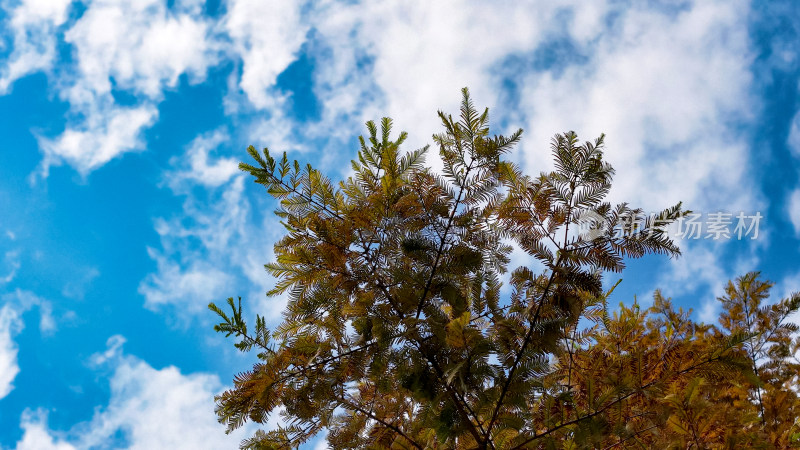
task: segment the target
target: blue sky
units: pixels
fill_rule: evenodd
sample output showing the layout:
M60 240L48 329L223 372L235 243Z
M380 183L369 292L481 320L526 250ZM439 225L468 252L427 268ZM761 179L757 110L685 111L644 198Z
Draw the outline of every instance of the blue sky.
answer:
M144 448L234 448L253 428L226 436L213 415L213 397L253 361L211 330L214 320L206 304L242 295L247 309L278 321L284 300L264 297L273 280L262 270L282 229L271 213L275 205L235 167L248 144L283 151L339 177L346 175L364 121L390 115L398 128L410 132L407 150L427 144L438 126L436 110L456 111L462 86L469 86L477 104L490 106L495 132L524 128L523 142L512 157L531 173L549 169L549 138L556 133L574 129L585 140L607 133L607 158L618 171L612 197L654 211L681 200L705 220L711 212L733 214L760 215L758 239L684 239L682 259L647 258L631 263L615 296L616 302L647 301L657 287L702 320L713 321L718 310L715 300L726 280L754 269L776 282L776 298L800 288L800 183L799 53L800 7L793 1L698 0L557 2L366 2L238 0L2 0L0 10L0 370L0 449ZM514 254L514 264L526 264L524 255Z

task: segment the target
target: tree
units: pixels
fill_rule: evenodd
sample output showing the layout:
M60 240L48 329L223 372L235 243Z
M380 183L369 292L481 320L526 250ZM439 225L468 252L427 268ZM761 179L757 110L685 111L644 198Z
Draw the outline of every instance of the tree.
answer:
M756 404L759 429L766 435L767 440L777 446L792 439L793 432L795 443L800 446L799 428L793 427L800 416L800 404L796 390L800 384L800 362L797 358L800 347L800 337L793 339L798 331L798 325L787 321L788 317L800 309L800 295L796 294L773 304L763 304L774 284L759 279L759 272L751 272L728 283L724 295L718 299L723 305L724 311L720 318L721 329L729 333L741 333L749 336L741 348L754 375L749 392L750 404Z
M248 148L257 165L239 165L280 202L277 212L288 232L275 246L276 260L265 267L279 281L268 295L289 295L283 322L272 332L259 315L251 331L244 322L241 303L228 298L230 313L209 305L222 319L216 330L240 338L235 346L244 351L258 349L258 361L251 370L234 377L234 388L217 397L219 418L231 431L249 420L264 424L270 415L280 412L288 425L272 432L260 431L241 445L245 448L293 448L325 429L333 448L576 448L654 441L654 432L683 420L670 399L703 387L703 382L721 382L730 371L745 379L756 368L753 356L774 347L756 346L752 329L728 328L729 334L692 321L658 296L651 310L624 307L610 315L601 274L622 271L625 259L654 253L676 257L680 252L665 228L684 214L679 204L648 217L641 209L604 202L615 171L603 158L603 137L581 144L573 131L555 136L551 145L556 170L532 178L505 157L520 140L522 129L507 137L490 135L488 110L478 111L464 88L459 119L440 112L444 132L433 137L444 167L440 175L424 165L428 147L408 152L400 151L407 134L391 139L392 121L367 122L368 136L359 138L360 147L351 177L337 184L314 168ZM532 265L512 268L507 289L501 284L514 245L531 257Z

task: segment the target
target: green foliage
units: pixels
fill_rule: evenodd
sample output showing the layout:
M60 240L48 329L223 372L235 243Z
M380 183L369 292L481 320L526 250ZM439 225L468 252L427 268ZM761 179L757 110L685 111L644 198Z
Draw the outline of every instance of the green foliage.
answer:
M650 217L630 205L605 203L615 170L603 159L603 137L581 144L574 131L555 136L551 145L556 170L532 178L505 157L521 139L521 129L507 137L489 135L489 110L477 111L465 88L459 118L439 112L444 131L433 138L442 162L441 174L424 165L428 147L409 152L399 150L407 134L391 139L392 121L369 122L349 178L336 184L312 167L249 148L256 165L239 165L280 202L277 213L288 233L275 245L275 260L265 266L278 281L268 295L289 297L282 323L271 333L260 315L251 333L242 317L241 301L228 300L229 314L213 304L209 307L223 319L215 330L238 338L237 349L259 351L253 370L235 376L234 387L217 398L219 419L232 431L248 420L263 424L282 407L287 428L255 434L242 448L294 448L324 429L333 448L591 448L623 446L746 444L788 442L799 434L786 421L798 417L797 395L786 386L797 382L797 365L789 360L798 347L784 319L800 306L800 296L771 306L761 306L769 287L750 275L726 292L722 328L691 322L688 312L673 309L669 300L656 293L653 306L643 311L637 304L609 312L601 274L622 271L625 259L651 254L680 255L664 228L685 213L678 204ZM541 266L508 268L513 246L520 248ZM501 295L501 276L510 270L510 295ZM735 413L719 412L719 402L737 408ZM586 216L594 220L590 232L584 232ZM791 416L777 411L792 404ZM752 408L755 391L761 413Z

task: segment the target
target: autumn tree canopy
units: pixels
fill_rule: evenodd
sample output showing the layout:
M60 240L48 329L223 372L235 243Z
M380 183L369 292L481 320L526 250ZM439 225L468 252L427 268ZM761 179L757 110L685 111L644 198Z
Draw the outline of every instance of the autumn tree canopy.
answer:
M369 122L349 178L336 184L312 166L248 148L255 163L239 165L280 202L276 212L288 232L275 246L275 260L265 266L278 281L268 295L287 295L289 300L281 325L270 331L261 315L248 328L239 301L228 299L228 308L209 305L222 319L216 330L236 337L239 350L258 352L253 369L235 376L234 387L217 398L219 420L232 430L250 420L261 424L280 412L286 425L278 430L260 431L241 445L245 448L293 448L325 430L331 448L477 449L670 447L780 448L800 440L796 327L785 320L800 307L800 295L773 303L766 302L770 285L753 272L731 283L721 299L724 312L718 325L699 324L657 292L651 307L608 306L610 291L603 288L603 273L622 271L626 259L655 253L675 257L681 252L665 228L684 214L679 203L652 216L628 205L605 202L615 170L603 159L603 138L581 143L574 131L554 136L551 147L556 170L531 177L506 158L522 136L522 129L508 136L490 135L488 110L478 111L464 88L459 117L439 112L444 131L432 138L444 166L439 174L424 164L429 147L406 152L400 149L407 134L391 137L392 121ZM515 245L529 256L529 265L510 267L509 255Z

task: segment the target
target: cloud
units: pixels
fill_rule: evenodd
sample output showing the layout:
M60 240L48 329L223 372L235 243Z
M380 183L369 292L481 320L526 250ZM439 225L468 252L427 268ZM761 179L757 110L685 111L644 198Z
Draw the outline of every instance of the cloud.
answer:
M716 324L719 317L719 313L721 308L719 301L715 299L709 299L704 301L701 308L697 313L700 321L707 324Z
M701 213L745 211L749 216L765 205L757 183L744 171L749 165L749 138L741 126L752 121L760 104L751 96L753 52L750 47L746 1L683 2L680 8L660 8L651 4L617 5L612 2L594 2L590 7L574 2L541 2L535 9L524 3L486 6L469 2L410 3L389 1L374 5L325 2L310 12L314 26L308 50L314 59L314 91L322 107L322 117L317 124L304 124L315 135L347 140L360 131L360 121L380 115L392 116L398 129L410 131L408 149L426 144L439 128L434 110L457 111L461 86L468 86L478 106L489 105L495 130L522 125L526 130L519 156L529 173L550 169L549 141L554 133L575 130L586 140L607 132L607 158L619 172L612 196L615 201L630 201L653 212L683 200L685 205ZM665 266L658 285L681 286L682 295L704 287L715 295L733 273L719 260L715 249L704 244L688 249L686 257ZM334 164L340 155L327 140L321 164ZM703 307L707 318L715 311L713 295ZM492 36L486 40L469 36Z
M13 10L14 48L10 62L0 74L0 93L14 80L29 73L48 69L56 58L56 44L63 28L63 44L70 46L74 58L63 63L53 84L60 98L70 104L64 131L56 136L37 136L44 158L36 176L47 177L51 166L68 164L84 176L123 154L146 149L142 133L158 119L158 106L166 90L175 88L183 75L192 83L204 82L208 69L224 61L232 61L242 66L236 89L243 92L250 106L261 110L274 109L273 120L283 116L278 113L285 102L285 95L273 89L278 76L295 60L309 28L301 19L302 4L296 2L233 0L227 2L225 15L218 19L203 16L203 3L191 0L172 2L161 0L95 0L87 3L85 11L72 23L66 23L68 2L44 2L40 9L38 2L29 0ZM126 99L124 104L119 101L120 94Z
M75 85L64 92L72 104L83 103L88 93L99 95L110 93L113 87L145 96L150 99L160 99L164 87L175 87L181 74L186 74L197 82L203 80L208 67L216 61L216 42L211 36L210 23L199 15L197 9L180 2L170 10L164 0L126 0L120 1L94 0L81 17L65 34L65 40L74 46L77 54L77 66L78 78Z
M14 81L31 73L50 70L56 57L57 38L55 33L56 29L66 21L68 8L72 0L24 0L12 8L6 1L4 8L8 16L6 30L11 36L14 48L0 68L0 94L6 94Z
M140 107L128 108L112 106L105 107L92 111L86 121L69 127L55 139L39 137L39 144L45 155L40 171L41 177L48 177L49 167L65 162L73 166L84 176L95 169L124 153L144 149L144 144L141 135L143 129L155 123L157 112L156 108L150 105L145 105ZM93 104L92 109L97 107Z
M800 236L800 188L799 188L792 191L788 196L786 206L786 210L788 214L790 220L794 228L796 235Z
M227 12L222 22L222 26L232 41L232 57L242 60L241 76L238 85L246 95L250 103L257 108L263 109L276 105L270 90L274 86L278 76L282 72L293 62L304 41L310 26L301 19L302 2L275 0L228 0L227 5Z
M294 151L306 151L319 148L315 142L311 142L314 138L313 132L302 137L303 130L313 130L317 127L312 124L302 125L295 120L287 116L288 103L287 98L284 96L275 98L276 105L275 109L270 110L269 117L257 116L249 123L243 126L242 134L247 136L247 142L259 150L267 147L272 150L273 154L280 154L285 151L290 154ZM242 157L246 157L245 152L241 152Z
M39 329L42 334L48 335L54 333L56 329L56 322L52 315L52 306L50 302L28 291L18 289L12 292L3 294L0 299L3 305L0 309L0 400L8 395L13 389L13 382L20 370L17 359L18 347L14 339L24 329L24 323L22 319L23 314L34 307L38 307L40 320Z
M56 137L39 136L39 144L44 154L40 175L46 178L50 166L67 163L84 176L122 154L146 148L141 132L154 124L158 116L157 104L162 100L165 89L175 88L181 76L186 75L190 83L204 81L208 68L218 61L219 39L212 29L212 22L202 16L202 5L196 2L177 2L169 9L165 0L128 0L120 1L96 0L89 3L82 16L64 32L64 41L72 47L75 61L64 68L56 85L60 98L70 104L66 129ZM127 94L132 104L120 105L115 96L116 92Z
M233 284L233 277L203 261L193 263L183 264L170 260L153 249L148 249L148 253L157 263L157 272L148 276L140 285L139 291L145 298L145 307L155 310L165 307L171 306L183 313L196 313L205 311L206 305L212 301L219 301Z
M315 38L319 39L315 78L315 91L323 108L323 119L320 134L332 131L347 139L360 130L363 121L385 115L392 117L399 128L410 132L408 147L419 147L430 141L431 134L439 131L436 110L452 111L458 107L461 87L468 86L480 104L498 105L500 86L494 80L494 72L508 55L534 50L544 37L544 25L561 7L557 2L542 2L533 8L523 2L489 5L476 2L439 2L417 3L390 1L377 3L343 5L336 2L327 2L315 11Z
M9 305L4 305L0 310L0 400L8 395L13 388L13 381L19 372L19 368L17 359L18 349L13 339L15 335L19 333L23 326L19 313Z
M795 115L790 126L789 137L788 135L787 144L789 148L792 153L796 158L800 158L800 110Z
M83 299L86 291L94 279L100 276L100 271L96 268L90 267L88 268L75 268L74 273L70 280L64 286L61 291L62 295L69 298L78 299Z
M701 242L692 245L685 241L681 245L683 253L681 257L670 261L666 269L659 277L658 286L670 286L670 292L663 292L669 296L698 292L702 288L706 288L713 294L721 293L730 277L725 268L721 266L720 262L717 256L720 248Z
M93 363L106 365L112 369L110 380L110 398L108 404L98 408L90 421L77 424L67 433L57 433L48 429L44 412L26 411L22 417L23 438L17 443L16 449L66 450L76 448L103 448L152 449L159 448L182 449L209 448L233 448L253 431L253 426L246 426L226 436L214 413L214 396L224 389L217 375L204 373L184 374L173 365L158 370L134 356L124 354L122 350L123 336L111 336L107 350L93 358Z
M235 445L242 437L242 432L226 437L223 427L217 423L213 410L213 396L223 389L217 376L201 373L184 375L174 365L158 370L135 357L123 355L117 345L117 360L112 362L114 370L110 380L111 397L108 405L99 410L88 425L77 427L87 430L81 433L80 447L84 448L102 445L112 439L118 433L122 431L129 449L174 448L226 448Z
M106 340L106 350L101 353L96 353L91 356L89 361L92 366L98 367L113 359L118 358L122 353L122 347L127 340L121 335L113 335Z
M322 437L317 439L317 441L313 448L315 450L328 450L331 448L328 444L327 441L324 436Z
M188 181L208 187L217 187L229 181L238 171L238 161L232 158L221 158L211 161L209 154L231 138L223 128L198 136L187 146L185 154L172 159L172 164L181 168L172 174L168 175L168 183L173 190L180 190ZM188 162L188 167L179 164L183 161Z
M573 129L588 140L607 132L607 158L621 175L615 184L614 196L654 210L681 201L696 209L752 210L759 205L757 185L747 175L748 147L746 137L741 135L738 123L752 119L750 111L757 107L750 95L752 54L749 43L745 2L688 2L677 12L660 11L637 6L619 13L610 27L602 29L587 45L578 48L588 57L586 63L570 65L561 72L532 73L525 78L521 94L521 109L527 116L526 162L531 167L549 167L549 153L544 151L552 134Z
M5 252L2 262L2 269L0 269L0 284L9 284L15 277L20 267L19 252L14 250Z
M400 128L411 131L409 147L424 145L438 129L435 110L456 110L461 86L470 86L478 103L495 107L496 123L522 123L529 132L524 145L526 163L537 171L549 165L545 149L552 133L574 129L587 138L607 131L610 158L625 175L614 191L631 200L648 203L656 193L672 199L743 209L758 204L758 194L744 177L748 148L735 130L737 121L746 120L753 105L748 93L752 55L747 39L746 1L685 2L680 9L636 5L624 11L612 2L542 2L533 8L523 2L489 6L476 2L411 3L398 1L363 4L228 0L222 18L203 18L201 3L184 1L169 7L164 0L120 1L95 0L64 34L64 40L74 48L75 64L57 84L60 96L71 104L71 119L61 136L39 139L45 153L42 175L50 165L66 162L85 175L121 154L142 149L141 131L154 124L163 90L175 87L182 74L197 82L203 80L209 67L232 60L237 66L227 102L242 92L251 106L268 114L281 130L299 129L301 125L285 118L286 94L275 88L276 80L305 47L314 64L314 91L322 107L322 120L303 126L307 138L323 140L320 145L333 148L359 131L363 120L389 114ZM112 95L113 88L135 96L135 105L119 106ZM564 48L553 61L538 61L562 43ZM338 155L326 151L323 162L334 163ZM728 194L745 185L745 196ZM252 133L262 132L264 127L254 124Z
M16 443L15 450L74 450L76 447L64 441L62 437L53 436L47 425L47 416L46 412L41 410L35 411L26 410L23 414L20 425L23 431L23 437Z

